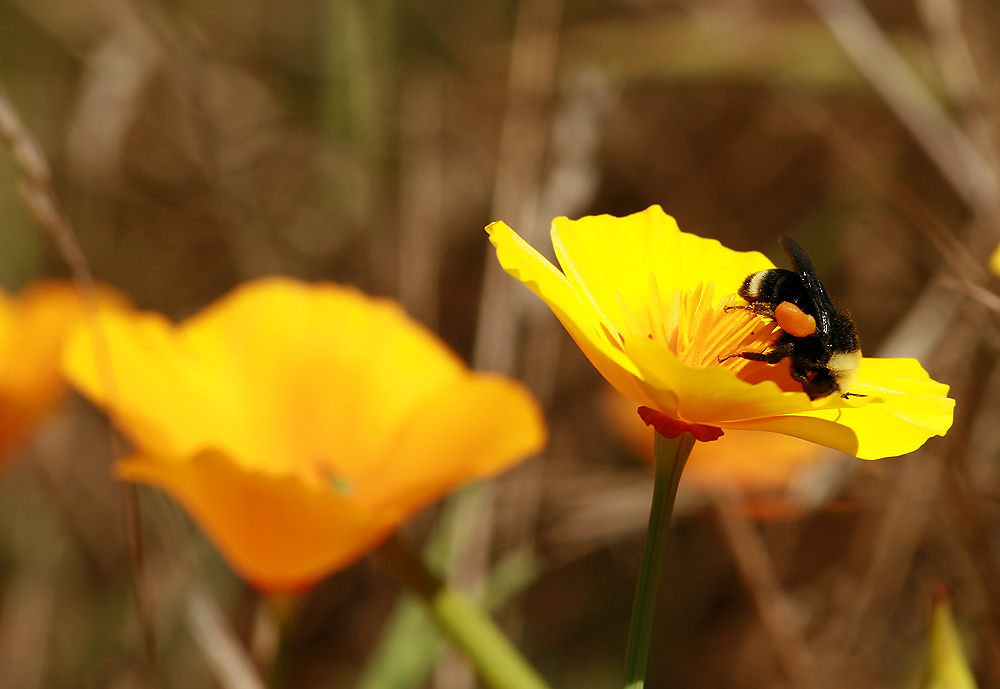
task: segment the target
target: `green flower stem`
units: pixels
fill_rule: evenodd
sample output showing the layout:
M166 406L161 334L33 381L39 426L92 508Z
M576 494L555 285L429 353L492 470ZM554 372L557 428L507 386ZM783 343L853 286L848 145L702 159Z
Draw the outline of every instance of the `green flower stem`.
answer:
M658 586L678 484L685 464L696 439L690 432L683 432L677 439L667 439L656 432L654 450L656 471L653 496L630 627L626 658L624 688L629 689L643 689Z
M426 569L421 560L404 547L394 535L378 551L383 561L412 594L422 601L427 613L445 636L466 653L475 666L482 680L493 689L549 689L546 684L532 667L497 628L487 614L464 598L460 593L448 587Z

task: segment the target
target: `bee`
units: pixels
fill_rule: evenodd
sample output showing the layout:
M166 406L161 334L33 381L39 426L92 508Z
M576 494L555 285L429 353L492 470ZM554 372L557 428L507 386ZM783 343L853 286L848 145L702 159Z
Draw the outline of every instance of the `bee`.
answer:
M794 240L782 235L779 242L791 259L794 271L776 268L753 273L746 278L737 293L749 303L745 306L728 306L726 310L738 309L750 311L777 322L782 332L765 352L746 351L719 358L720 363L734 356L773 365L789 357L791 376L813 400L838 392L842 397L861 396L847 391L853 381L862 357L856 326L849 312L834 307L808 256Z

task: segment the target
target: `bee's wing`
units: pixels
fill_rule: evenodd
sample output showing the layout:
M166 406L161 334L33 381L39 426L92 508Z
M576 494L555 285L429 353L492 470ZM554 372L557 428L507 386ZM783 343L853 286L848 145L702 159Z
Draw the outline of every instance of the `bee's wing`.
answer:
M834 307L822 283L816 274L811 261L802 248L793 240L786 236L781 236L779 242L791 259L795 270L799 276L806 291L814 307L817 320L817 329L823 339L827 338L830 332L831 317L834 312Z

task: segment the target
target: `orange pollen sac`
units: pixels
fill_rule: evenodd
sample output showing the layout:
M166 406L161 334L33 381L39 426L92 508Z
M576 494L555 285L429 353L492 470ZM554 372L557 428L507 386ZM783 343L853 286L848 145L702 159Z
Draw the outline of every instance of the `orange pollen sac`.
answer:
M778 304L774 311L776 322L785 332L794 337L807 337L813 335L817 328L815 318L811 315L806 313L793 303L785 301Z

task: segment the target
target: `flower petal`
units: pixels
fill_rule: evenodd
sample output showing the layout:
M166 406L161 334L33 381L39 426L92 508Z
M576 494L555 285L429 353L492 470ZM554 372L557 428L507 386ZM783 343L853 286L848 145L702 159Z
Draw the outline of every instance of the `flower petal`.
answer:
M68 345L63 358L64 370L76 387L101 406L113 405L111 412L115 422L141 447L156 447L163 456L185 456L204 448L206 429L211 428L217 435L225 435L232 422L221 418L216 409L219 396L226 393L225 380L196 364L193 352L183 346L169 322L159 314L134 314L116 309L103 309L99 319L100 336L105 342L97 346L92 328L79 328ZM109 369L104 366L109 360L112 364Z
M810 411L819 408L838 408L873 404L875 399L853 398L847 400L835 394L812 402L804 392L784 392L772 381L766 380L756 384L751 384L739 379L724 367L693 368L682 363L662 344L647 338L633 338L625 341L625 352L637 367L650 395L656 397L656 390L670 390L679 401L674 413L685 422L724 426L749 419Z
M402 521L462 483L496 473L537 450L545 440L545 426L539 407L525 387L499 376L474 374L448 349L393 302L369 298L350 288L275 279L252 282L176 328L160 316L119 310L102 311L103 350L88 330L79 331L65 356L64 367L83 392L110 411L116 423L138 446L135 456L119 464L119 477L153 484L172 494L198 520L237 570L263 588L297 587L353 562L387 536ZM110 376L102 372L102 358L112 363Z
M429 397L414 417L408 421L388 456L376 466L368 467L366 473L355 476L359 489L358 500L373 508L391 511L404 519L459 485L497 474L528 456L541 450L546 440L544 417L536 401L524 386L501 376L478 373Z
M62 349L70 333L84 319L85 305L80 290L72 283L53 280L43 280L31 284L13 298L0 290L0 453L14 448L56 406L68 389L59 365ZM123 301L114 292L99 286L96 297L102 303L117 303Z
M269 279L245 286L177 328L160 315L110 311L101 318L114 370L114 394L102 382L99 354L89 332L78 333L65 358L67 371L82 390L103 405L112 404L116 420L144 447L157 448L158 455L182 457L213 448L248 466L276 474L297 470L296 464L336 463L345 456L356 462L383 456L399 424L412 415L427 395L469 374L463 363L431 334L407 317L394 302L370 299L355 290L328 285L309 286L291 280Z
M169 494L189 512L236 570L263 590L294 590L315 582L327 573L347 566L375 547L394 530L396 523L381 516L361 509L355 502L327 487L311 487L294 477L277 477L245 469L219 452L206 452L182 462L140 453L118 463L115 470L119 478L155 486Z
M597 370L621 392L638 403L653 406L658 405L639 384L635 367L611 340L619 334L610 330L610 323L606 321L591 303L583 301L571 288L566 276L502 222L494 222L486 228L497 251L498 260L506 272L526 285L547 304Z
M781 417L759 419L729 426L781 432L831 447L863 459L877 459L905 454L918 448L932 436L945 434L953 422L954 400L947 398L948 386L932 380L916 359L864 358L852 390L881 400L864 406L814 411Z
M399 429L436 391L470 375L465 364L436 337L408 316L395 301L371 298L354 289L330 284L308 285L294 280L274 278L247 284L181 326L186 342L199 351L204 367L214 373L227 371L226 392L232 399L219 401L216 412L221 414L232 401L242 400L236 425L226 437L226 447L234 447L233 456L270 471L299 471L302 464L326 464L337 475L366 462L379 462L394 441ZM258 430L247 434L247 426ZM205 429L209 441L212 429Z
M804 414L755 419L725 424L725 428L729 428L764 431L770 431L800 438L817 444L826 446L844 453L860 457L860 445L857 435L853 429L839 423L836 412L832 412L829 418L820 418ZM875 459L879 457L863 457Z
M592 300L595 307L620 333L631 331L630 320L670 302L673 291L687 292L694 289L701 283L713 283L719 298L736 293L745 278L752 273L774 267L770 260L760 252L737 252L724 247L717 241L680 231L675 220L664 212L660 206L654 205L644 211L621 218L606 215L590 216L575 220L562 217L553 221L552 240L556 255L571 286L582 300ZM659 295L658 304L652 304L650 275L655 276Z

